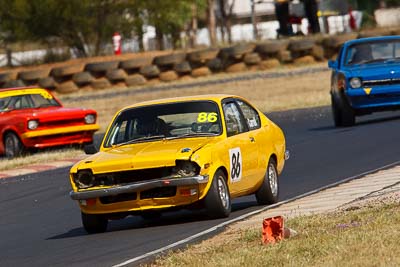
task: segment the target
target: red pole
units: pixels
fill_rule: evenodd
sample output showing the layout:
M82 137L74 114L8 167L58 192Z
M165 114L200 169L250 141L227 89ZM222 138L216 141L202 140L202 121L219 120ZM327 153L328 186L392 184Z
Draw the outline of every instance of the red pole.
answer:
M120 55L121 53L121 39L122 39L121 35L117 32L115 32L112 38L113 42L114 52L115 55Z

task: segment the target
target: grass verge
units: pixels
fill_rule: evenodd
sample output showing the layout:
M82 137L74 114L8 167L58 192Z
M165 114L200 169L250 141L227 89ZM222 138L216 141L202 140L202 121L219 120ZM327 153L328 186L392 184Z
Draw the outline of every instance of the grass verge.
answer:
M0 160L0 170L7 170L25 166L39 163L46 164L46 162L52 162L56 160L74 159L82 156L83 152L81 149L73 148L63 148L65 149L49 150L42 151L34 154L30 154L18 158L10 159L3 158L3 160Z
M228 231L195 245L191 245L187 249L176 252L171 252L167 255L158 259L149 266L268 266L400 266L400 247L398 243L400 236L398 225L400 221L400 203L392 203L379 206L369 206L357 210L341 211L325 214L293 218L285 222L287 226L296 230L299 234L274 245L263 245L261 241L261 221L259 230L252 228L236 230L236 232Z

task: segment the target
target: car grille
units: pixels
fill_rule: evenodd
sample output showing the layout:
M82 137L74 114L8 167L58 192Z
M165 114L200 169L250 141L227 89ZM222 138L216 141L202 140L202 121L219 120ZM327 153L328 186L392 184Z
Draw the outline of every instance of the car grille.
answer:
M135 192L133 193L126 193L113 196L108 196L100 197L100 202L103 204L110 204L120 202L136 200L137 198L137 193Z
M140 192L140 199L162 198L167 197L172 197L176 195L176 190L178 189L174 186L175 187L165 187L155 188Z
M101 174L95 175L97 185L104 185L109 186L121 184L125 184L138 182L151 180L154 179L158 179L170 176L172 173L172 167L161 167L157 168L138 170L118 172L106 174Z
M85 124L83 118L76 118L74 119L64 119L56 120L41 122L39 125L39 127L44 128L52 128L63 127L68 126L81 125Z
M400 84L400 78L395 78L391 79L387 79L375 80L371 80L363 81L363 86L366 87L378 86L387 85L393 85Z

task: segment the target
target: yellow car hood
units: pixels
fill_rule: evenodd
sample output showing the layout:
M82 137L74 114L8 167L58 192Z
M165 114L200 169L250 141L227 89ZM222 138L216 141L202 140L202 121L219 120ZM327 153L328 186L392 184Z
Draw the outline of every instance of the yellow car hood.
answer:
M189 159L193 152L199 149L210 142L212 138L187 138L185 139L161 140L160 141L139 143L118 147L105 151L101 151L80 162L76 167L78 169L92 169L93 173L99 173L121 171L136 169L154 168L168 166L174 166L177 159L185 160Z

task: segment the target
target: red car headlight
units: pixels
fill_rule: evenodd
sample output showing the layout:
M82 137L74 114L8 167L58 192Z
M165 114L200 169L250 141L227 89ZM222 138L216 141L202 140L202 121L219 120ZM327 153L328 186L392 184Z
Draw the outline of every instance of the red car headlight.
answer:
M39 124L40 123L36 120L30 120L29 119L28 124L27 126L29 130L34 130L38 128Z
M95 115L91 114L87 114L89 115L86 115L84 119L86 124L91 124L95 123L96 118Z

